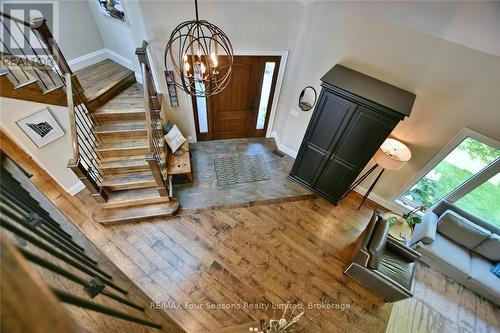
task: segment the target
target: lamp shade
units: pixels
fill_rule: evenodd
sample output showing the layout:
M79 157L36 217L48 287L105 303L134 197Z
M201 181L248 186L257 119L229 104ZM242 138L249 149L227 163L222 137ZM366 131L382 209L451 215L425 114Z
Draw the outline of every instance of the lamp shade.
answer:
M410 160L411 156L411 152L407 146L403 143L395 139L387 138L375 154L373 158L377 164L385 169L392 170L398 170L402 168L406 162Z

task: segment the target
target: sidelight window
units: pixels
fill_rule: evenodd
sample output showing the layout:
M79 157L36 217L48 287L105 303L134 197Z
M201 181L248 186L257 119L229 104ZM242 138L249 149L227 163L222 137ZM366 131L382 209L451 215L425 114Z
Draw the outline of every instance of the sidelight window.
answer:
M274 71L276 63L274 62L266 62L265 64L264 75L262 83L261 93L260 98L256 128L258 130L264 129L265 125L266 118L269 107L270 94L272 85Z

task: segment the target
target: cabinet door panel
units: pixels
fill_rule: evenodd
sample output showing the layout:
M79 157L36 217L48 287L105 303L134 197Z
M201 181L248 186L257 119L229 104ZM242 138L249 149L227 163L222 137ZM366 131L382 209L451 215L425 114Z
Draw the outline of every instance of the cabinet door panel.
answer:
M306 146L303 153L301 162L298 166L295 172L295 176L308 184L311 184L315 175L316 174L325 155L325 154L312 147Z
M348 130L341 140L341 143L335 151L335 155L352 164L357 166L364 165L369 159L380 145L381 138L386 138L391 124L386 117L383 117L361 107L359 107L351 122Z
M325 167L322 171L315 184L315 189L316 189L328 197L330 200L337 201L340 199L340 195L343 193L342 190L345 186L346 182L349 177L353 172L353 167L350 165L338 159L334 158L327 163Z
M329 151L337 132L354 110L356 105L346 100L327 92L321 93L321 95L316 112L318 113L313 125L309 131L309 138L308 142L326 151Z

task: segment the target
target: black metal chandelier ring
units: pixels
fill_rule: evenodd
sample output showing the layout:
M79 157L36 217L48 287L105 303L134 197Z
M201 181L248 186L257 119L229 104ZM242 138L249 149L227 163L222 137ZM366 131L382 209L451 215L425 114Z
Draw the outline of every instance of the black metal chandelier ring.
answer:
M211 96L216 94L223 90L229 82L231 77L231 71L233 60L233 49L228 37L222 30L213 24L205 20L198 20L198 14L197 1L195 1L196 16L195 20L182 22L172 32L166 47L164 61L167 74L175 85L189 94L196 96Z

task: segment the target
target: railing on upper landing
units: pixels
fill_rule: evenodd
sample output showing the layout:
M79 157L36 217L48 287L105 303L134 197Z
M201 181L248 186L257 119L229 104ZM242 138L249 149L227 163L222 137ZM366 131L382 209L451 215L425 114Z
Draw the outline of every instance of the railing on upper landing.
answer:
M136 49L136 54L141 65L144 96L144 104L146 119L146 125L148 138L149 152L145 157L149 165L154 176L157 188L161 196L172 196L172 190L171 177L167 173L167 151L163 136L164 136L162 119L161 118L161 95L156 91L149 61L147 54L148 43L144 40L142 46Z
M4 13L0 11L0 26L2 31L1 42L1 59L0 63L2 75L6 74L16 87L22 86L36 81L45 94L65 86L65 74L74 75L66 60L44 18L37 18L27 22ZM75 76L72 83L76 87L81 88L80 84Z
M2 74L7 75L16 88L36 81L45 94L61 87L66 87L66 99L62 102L68 106L70 121L70 129L73 151L73 158L69 161L68 166L86 186L98 202L104 202L108 199L106 194L99 185L102 180L102 176L99 170L99 157L95 150L98 140L93 131L95 122L86 104L87 100L83 89L77 77L73 73L47 24L45 18L40 18L27 22L11 16L5 13L0 12L1 27L4 33L1 40L2 44L1 59Z

